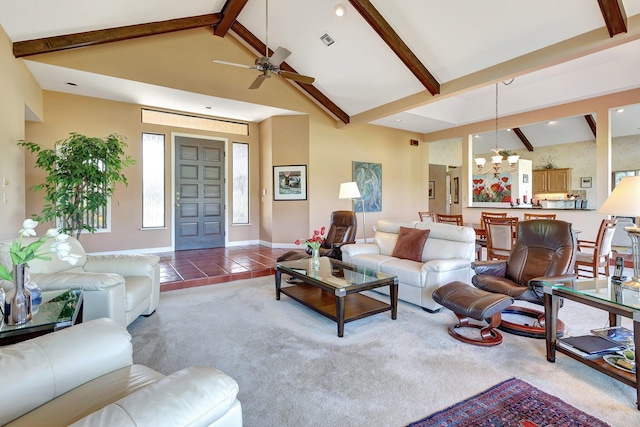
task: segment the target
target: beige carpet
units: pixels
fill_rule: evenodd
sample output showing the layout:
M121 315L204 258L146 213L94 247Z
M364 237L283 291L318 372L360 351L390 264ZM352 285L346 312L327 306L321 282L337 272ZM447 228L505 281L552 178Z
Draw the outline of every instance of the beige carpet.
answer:
M451 338L445 328L456 319L450 311L430 314L412 305L400 301L397 321L390 320L389 312L345 324L345 337L337 338L336 324L283 295L281 301L276 301L273 276L162 293L158 311L150 318L141 317L130 325L134 348L134 362L145 364L166 374L188 366L203 365L217 367L237 380L245 427L296 426L403 426L467 398L509 378L517 377L614 426L640 425L640 411L636 410L635 390L561 354L554 365L545 360L544 341L505 334L504 342L497 347L485 348L463 344ZM606 326L607 314L567 301L559 313L573 334L587 332L591 328Z

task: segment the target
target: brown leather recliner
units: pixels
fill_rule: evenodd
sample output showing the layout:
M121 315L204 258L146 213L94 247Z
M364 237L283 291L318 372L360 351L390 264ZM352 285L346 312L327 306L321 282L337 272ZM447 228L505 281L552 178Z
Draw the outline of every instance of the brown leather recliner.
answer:
M508 295L517 300L527 301L539 305L543 304L543 281L552 282L572 286L576 278L574 267L577 249L576 236L570 223L558 220L541 219L520 222L518 228L518 238L508 260L478 261L471 264L476 274L472 279L473 285L486 291ZM538 325L523 325L503 320L499 329L520 335L539 338L544 338L544 313L530 308L514 305L503 311L504 314L510 313L538 319ZM558 335L562 334L565 325L558 320Z
M320 256L325 256L336 259L341 260L342 256L341 247L346 244L351 243L355 243L355 239L357 231L357 221L355 212L351 211L334 211L331 215L331 219L330 224L327 230L325 239L319 249ZM306 257L298 251L289 251L278 257L277 261L285 261ZM307 246L306 252L309 255L313 254L311 248Z

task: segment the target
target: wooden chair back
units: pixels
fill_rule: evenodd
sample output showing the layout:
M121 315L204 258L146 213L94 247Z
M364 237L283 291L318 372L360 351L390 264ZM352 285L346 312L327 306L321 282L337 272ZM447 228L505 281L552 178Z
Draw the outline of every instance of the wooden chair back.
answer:
M463 224L463 216L461 215L436 214L437 222L444 223L448 223L450 224L462 226Z
M525 212L523 220L544 219L550 219L555 220L556 218L556 214L554 213L545 214L533 213L526 213Z
M611 249L617 219L604 219L602 221L595 241L577 239L578 250L575 265L575 273L580 277L599 277L600 273L600 268L604 267L604 273L606 277L610 277L610 269Z
M517 238L518 222L518 217L507 217L499 218L485 217L486 231L487 260L498 259L505 260L509 258Z
M481 228L486 228L485 219L486 218L506 218L508 213L504 212L481 212Z
M420 211L418 212L420 221L425 222L435 222L437 221L435 212L429 211Z

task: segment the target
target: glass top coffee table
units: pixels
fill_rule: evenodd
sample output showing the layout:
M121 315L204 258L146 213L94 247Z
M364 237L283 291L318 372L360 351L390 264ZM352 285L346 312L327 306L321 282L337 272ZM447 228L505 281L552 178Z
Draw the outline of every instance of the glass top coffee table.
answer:
M584 358L556 345L557 337L557 325L558 311L560 298L564 298L606 311L609 316L609 327L620 326L621 317L626 317L633 320L633 330L636 355L639 348L640 338L640 287L629 286L611 281L609 277L602 279L595 279L577 280L574 288L552 283L545 283L544 290L545 322L545 329L547 360L551 362L555 361L556 352L560 352L636 389L638 410L640 407L640 371L636 367L635 372L627 372L609 365L603 358L591 360Z
M0 327L0 346L22 341L79 323L82 319L82 304L83 300L82 289L63 289L63 290L42 291L42 302L33 308L33 315L31 320L21 325L7 325L2 321Z
M276 299L280 300L281 293L325 316L337 322L338 336L344 337L344 323L387 311L391 311L391 318L395 320L397 316L398 288L397 277L371 269L352 265L327 257L321 257L319 269L312 268L312 258L279 262L276 265L275 281L276 289ZM359 293L365 291L385 286L390 286L390 304ZM281 286L282 272L292 277L286 281L290 286Z

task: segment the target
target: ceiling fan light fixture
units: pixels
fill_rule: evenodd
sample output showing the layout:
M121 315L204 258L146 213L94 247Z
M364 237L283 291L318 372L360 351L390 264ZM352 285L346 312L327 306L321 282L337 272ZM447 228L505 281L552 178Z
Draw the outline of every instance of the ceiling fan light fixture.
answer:
M341 4L337 4L334 10L336 16L341 17L345 15L346 13L346 8Z

